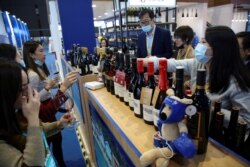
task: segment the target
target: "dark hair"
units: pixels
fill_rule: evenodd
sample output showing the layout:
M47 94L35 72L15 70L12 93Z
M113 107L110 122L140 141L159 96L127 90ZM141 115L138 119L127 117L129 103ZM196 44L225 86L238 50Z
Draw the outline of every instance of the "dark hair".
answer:
M240 32L236 34L237 38L242 38L243 39L242 42L243 50L250 49L250 32Z
M42 44L36 41L27 41L29 42L25 42L23 46L23 58L27 69L31 69L36 72L41 80L45 80L47 78L44 78L42 74L40 73L42 72L39 72L38 68L33 59L31 56L31 54L35 54L35 52L39 45L43 45ZM42 67L42 69L47 76L50 74L48 69L45 63L44 63Z
M186 44L190 44L194 36L194 32L192 28L188 26L181 26L177 28L174 33L174 37L177 38L181 38L183 42L184 41L186 42Z
M101 42L104 40L106 43L106 47L108 47L108 40L106 38L102 38L100 41L100 45L101 47Z
M244 64L240 56L239 47L236 35L231 29L225 26L216 26L214 27L210 27L206 29L205 38L206 40L213 50L213 56L211 60L209 76L209 88L211 93L218 93L218 92L222 93L228 89L232 75L236 80L240 88L244 91L249 91L250 87L250 76L245 65Z
M142 10L139 14L139 19L140 19L146 14L148 14L151 19L154 19L154 12L150 9L146 8Z
M2 43L1 45L0 43L0 58L3 58L11 60L15 60L16 58L17 52L16 47L10 44L6 44Z
M20 130L19 124L17 120L14 106L16 101L20 94L22 89L22 78L21 71L23 70L20 64L17 63L17 62L5 59L0 59L0 102L1 100L0 107L0 111L1 115L0 120L0 130L9 134L16 134L21 133Z

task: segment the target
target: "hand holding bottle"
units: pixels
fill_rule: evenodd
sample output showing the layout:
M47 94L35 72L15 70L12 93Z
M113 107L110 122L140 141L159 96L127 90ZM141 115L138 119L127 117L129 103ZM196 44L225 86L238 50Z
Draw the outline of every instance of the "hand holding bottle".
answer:
M40 102L40 98L39 94L36 90L32 90L30 85L28 85L28 92L27 96L22 96L22 111L24 116L27 120L28 122L28 126L31 127L38 127L39 125L39 116Z
M74 71L70 72L65 76L65 77L61 85L60 89L63 93L73 84L78 80L78 74L79 74L77 70Z
M45 86L45 89L48 90L49 90L55 86L58 82L58 77L53 77L52 79L48 80L48 81Z

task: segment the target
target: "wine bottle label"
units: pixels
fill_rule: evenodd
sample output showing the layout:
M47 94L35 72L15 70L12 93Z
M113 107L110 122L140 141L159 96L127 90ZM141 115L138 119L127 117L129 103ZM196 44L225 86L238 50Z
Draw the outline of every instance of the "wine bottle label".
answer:
M153 106L145 105L143 105L143 119L150 122L153 122L154 118L153 117Z
M153 106L155 107L158 97L160 93L160 91L159 87L155 87L155 88L152 101Z
M142 105L143 104L150 106L148 105L150 105L152 96L153 90L149 88L143 87L141 91L140 101Z
M134 107L134 97L133 92L129 92L129 105L130 107Z
M193 105L188 105L185 110L185 113L190 117L191 117L196 114L197 110L197 108Z
M114 82L115 95L118 95L119 91L118 93L118 85L119 87L118 83Z
M135 114L140 115L140 100L134 99L134 110Z
M117 84L117 94L120 98L121 92L121 86L118 82Z
M98 66L92 66L92 69L93 73L98 73Z
M124 93L126 92L126 88L123 86L119 85L120 89L119 87L119 97L124 97Z
M90 66L90 70L92 73L93 69L93 65L92 64L88 65Z
M124 92L124 100L125 102L129 102L129 94L128 90L125 89Z
M158 110L154 108L153 111L153 117L154 125L157 126L158 126L157 123L159 119L159 116L160 110Z

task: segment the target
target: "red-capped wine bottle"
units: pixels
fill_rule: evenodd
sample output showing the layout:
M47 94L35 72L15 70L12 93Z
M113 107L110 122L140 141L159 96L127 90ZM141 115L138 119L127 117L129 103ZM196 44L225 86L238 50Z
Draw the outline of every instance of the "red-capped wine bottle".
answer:
M115 55L115 70L116 72L114 78L114 89L115 95L118 99L119 95L119 89L118 91L119 87L118 79L119 77L119 68L120 64L119 57L119 52L116 52Z
M125 105L129 106L129 90L128 90L130 82L131 76L130 61L130 54L128 53L126 54L125 55L125 71L124 69L125 75L125 80L124 89L125 87L124 94L124 101Z
M121 53L119 58L120 62L120 63L119 69L120 73L119 85L120 83L119 88L119 98L121 102L124 102L124 94L125 88L124 86L125 82L125 78L124 65L124 55L125 54Z
M191 115L187 116L187 122L188 132L191 137L195 142L197 145L197 154L202 154L206 152L207 150L209 127L210 107L210 101L206 95L205 89L206 79L206 70L204 69L199 69L197 72L196 88L195 92L193 96L193 105L188 107L192 107L193 115Z
M150 98L150 105L147 105L143 104L143 118L145 123L153 125L153 108L154 108L152 104L152 98L156 84L154 76L154 62L148 62L148 65L147 69L148 79L145 87L152 90L152 94L151 97L147 97Z
M132 59L132 69L131 78L129 86L129 106L132 112L134 109L134 94L133 94L135 87L137 79L137 60L134 56Z
M143 59L137 59L137 79L134 90L134 113L136 117L142 118L143 116L143 111L142 104L140 102L141 90L142 88L145 84L144 78L144 74Z
M164 100L166 96L166 91L168 87L167 78L167 61L164 59L160 59L159 62L159 76L158 87L160 91L154 108L153 110L154 126L157 131L158 127L157 123L159 119L159 111L161 107L162 103Z

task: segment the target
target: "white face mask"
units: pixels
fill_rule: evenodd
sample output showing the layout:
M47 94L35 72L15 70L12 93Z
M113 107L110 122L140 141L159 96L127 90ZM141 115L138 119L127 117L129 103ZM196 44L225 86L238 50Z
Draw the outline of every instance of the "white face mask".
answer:
M39 65L37 66L42 66L44 63L41 61L37 59L33 61L35 62L35 64Z
M207 50L207 46L203 44L201 44L199 43L195 48L195 57L200 63L205 64L211 59L211 56L206 56L206 54L205 54Z

